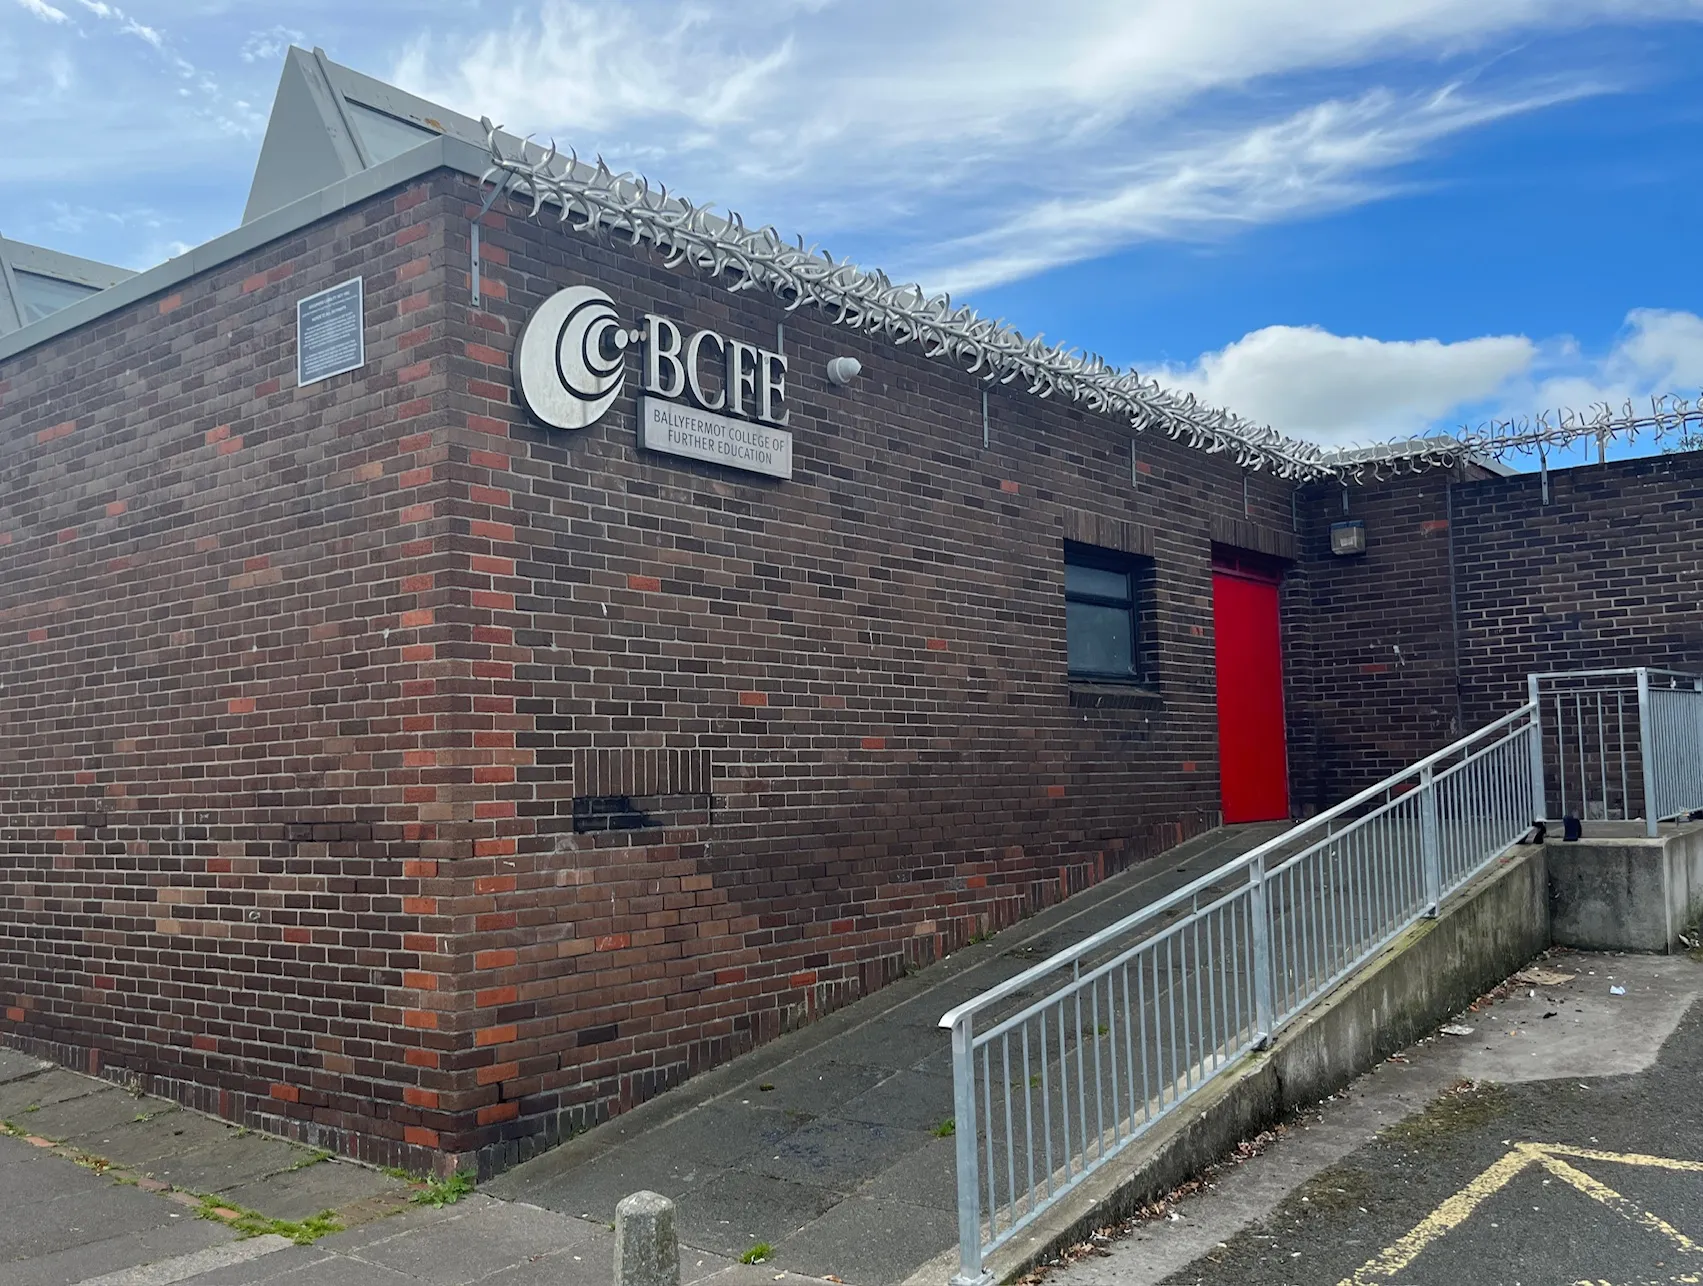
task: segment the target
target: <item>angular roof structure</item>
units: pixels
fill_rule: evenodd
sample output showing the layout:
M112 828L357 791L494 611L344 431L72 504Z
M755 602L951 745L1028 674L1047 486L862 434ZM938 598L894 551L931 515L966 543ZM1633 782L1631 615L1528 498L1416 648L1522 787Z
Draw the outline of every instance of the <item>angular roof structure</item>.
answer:
M477 122L329 60L322 49L289 48L243 218L245 224L441 136L454 137L483 149L487 138Z
M0 336L38 321L67 306L136 275L130 271L0 236Z

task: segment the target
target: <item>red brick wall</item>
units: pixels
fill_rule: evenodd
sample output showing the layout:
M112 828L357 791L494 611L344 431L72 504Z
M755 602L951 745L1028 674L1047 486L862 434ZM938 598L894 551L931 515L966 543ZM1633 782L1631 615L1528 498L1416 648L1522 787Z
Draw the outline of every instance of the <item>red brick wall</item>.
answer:
M5 1040L180 1097L208 1110L392 1163L424 1164L439 1144L425 1078L452 1043L404 988L442 968L441 931L422 877L432 869L436 800L473 791L471 769L446 769L444 722L472 702L447 681L455 653L438 615L450 598L442 434L450 376L444 335L442 206L421 187L381 198L0 364L0 976ZM302 389L294 387L294 300L359 273L365 274L368 362L363 370Z
M1453 615L1450 593L1450 487L1455 475L1440 471L1350 487L1345 512L1343 487L1312 485L1302 491L1303 537L1299 573L1306 583L1310 670L1296 685L1301 708L1292 740L1307 747L1299 759L1305 774L1292 802L1316 810L1328 807L1460 736ZM1343 520L1362 520L1366 528L1366 554L1340 558L1329 553L1329 525Z
M1309 604L1296 615L1306 623L1312 665L1291 694L1301 704L1291 750L1310 777L1295 802L1325 807L1524 703L1530 672L1648 665L1698 672L1703 666L1703 527L1696 516L1703 493L1703 453L1693 452L1551 471L1547 502L1540 475L1429 474L1353 488L1344 515L1340 488L1309 487L1303 491L1304 551L1292 583L1306 582ZM1328 552L1328 524L1347 516L1367 522L1366 556L1334 559Z
M1551 471L1548 503L1535 473L1488 480L1456 488L1455 505L1462 697L1467 718L1478 725L1524 702L1526 674L1536 671L1654 666L1703 673L1703 457L1703 452L1692 452Z
M829 325L807 308L790 314L756 292L737 297L649 258L518 219L494 218L483 236L487 308L471 311L452 282L454 440L466 444L476 681L493 748L513 746L514 780L491 782L492 807L464 869L491 883L491 896L460 905L461 959L471 962L478 1079L489 1088L480 1147L498 1165L819 1013L1214 823L1217 807L1209 566L1212 522L1244 518L1288 534L1291 489L1228 464L1154 436L1141 439L1133 471L1125 427L1000 387L989 394L989 448L982 448L981 384L945 363ZM783 483L635 451L636 380L597 426L570 434L531 425L508 393L512 341L531 310L554 289L587 279L608 290L631 323L652 310L773 348L784 325L796 477ZM1061 544L1108 521L1134 524L1156 557L1160 698L1101 709L1065 684ZM598 836L573 833L574 757L637 747L708 751L714 802L658 800L672 826ZM826 383L823 365L842 353L859 358L865 373L845 391Z
M386 1161L468 1156L497 1167L1214 824L1217 815L1210 586L1211 541L1244 523L1253 543L1282 544L1292 524L1291 488L1151 435L1137 442L1117 423L1001 387L989 393L990 447L982 447L982 386L949 365L662 267L648 255L498 214L487 220L483 311L468 304L469 180L447 174L375 201L0 365L0 790L0 969L5 1039L124 1073L219 1112ZM635 451L635 385L593 429L568 434L531 425L508 393L511 343L532 306L574 280L600 283L632 319L651 309L772 347L784 324L797 475L785 484ZM1109 697L1065 683L1062 540L1114 542L1155 557L1159 695ZM293 300L360 271L368 289L368 367L306 390L293 389ZM576 834L575 796L629 796L654 827ZM1307 672L1305 600L1291 587L1292 675ZM820 373L840 353L863 360L865 376L841 392Z

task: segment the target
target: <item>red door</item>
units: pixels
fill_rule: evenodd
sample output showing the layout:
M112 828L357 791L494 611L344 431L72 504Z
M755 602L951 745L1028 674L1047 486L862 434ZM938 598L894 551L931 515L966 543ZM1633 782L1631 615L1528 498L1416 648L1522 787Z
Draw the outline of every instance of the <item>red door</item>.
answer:
M1279 591L1276 577L1238 567L1214 566L1214 616L1222 809L1225 823L1283 820L1289 816L1279 621Z

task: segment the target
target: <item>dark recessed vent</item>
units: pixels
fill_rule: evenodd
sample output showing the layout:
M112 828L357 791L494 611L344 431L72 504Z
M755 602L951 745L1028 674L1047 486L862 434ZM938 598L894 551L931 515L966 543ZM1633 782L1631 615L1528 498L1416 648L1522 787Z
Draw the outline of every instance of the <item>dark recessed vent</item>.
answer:
M591 796L576 796L573 801L573 820L575 833L595 833L655 827L662 824L636 805L632 797L625 795L595 795Z

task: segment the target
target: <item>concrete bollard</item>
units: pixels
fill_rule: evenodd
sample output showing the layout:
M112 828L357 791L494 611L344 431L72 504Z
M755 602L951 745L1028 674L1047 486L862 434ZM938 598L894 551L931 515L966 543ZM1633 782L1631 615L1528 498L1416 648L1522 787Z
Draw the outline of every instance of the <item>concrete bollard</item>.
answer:
M614 1261L614 1286L679 1286L680 1274L674 1202L651 1191L640 1191L625 1198L617 1204Z

